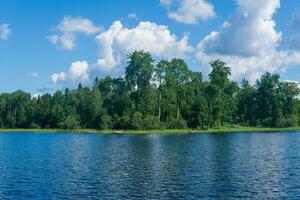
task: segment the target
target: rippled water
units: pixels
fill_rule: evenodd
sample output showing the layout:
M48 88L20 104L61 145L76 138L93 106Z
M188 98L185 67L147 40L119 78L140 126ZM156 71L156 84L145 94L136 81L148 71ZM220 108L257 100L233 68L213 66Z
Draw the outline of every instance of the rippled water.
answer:
M29 133L0 133L0 199L118 199L186 199L190 200L204 198L247 198L252 199L283 198L300 199L300 133L291 132L289 133L246 133L224 134L172 135L144 135L140 136L128 135L61 134Z

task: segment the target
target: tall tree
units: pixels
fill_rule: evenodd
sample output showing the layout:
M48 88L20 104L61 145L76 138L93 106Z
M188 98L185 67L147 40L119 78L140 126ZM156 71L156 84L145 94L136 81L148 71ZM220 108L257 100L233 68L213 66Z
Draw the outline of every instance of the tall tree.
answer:
M258 106L258 118L263 125L268 126L275 126L278 119L281 117L282 113L282 103L280 100L279 90L280 86L280 76L277 74L272 74L268 72L267 72L258 80L256 84L257 90L257 95L256 95Z
M153 102L151 98L153 94L150 94L153 92L150 81L151 81L153 75L154 67L153 60L150 54L143 51L135 51L129 55L128 60L129 58L128 65L125 72L125 78L128 86L131 92L136 105L136 110L142 113L144 116L148 114L154 114L153 111L154 110L153 106Z
M225 121L229 116L226 115L226 106L231 99L230 99L232 96L226 94L228 87L232 87L229 77L231 74L230 68L222 61L220 60L215 60L210 63L212 70L210 74L209 73L210 82L210 86L209 86L207 91L210 98L210 104L209 106L212 118L212 124L215 125L223 125Z
M254 92L256 92L254 87L250 85L249 81L248 81L244 79L242 82L242 87L237 96L237 110L238 122L244 125L256 125L257 109L257 102L255 97L256 93Z

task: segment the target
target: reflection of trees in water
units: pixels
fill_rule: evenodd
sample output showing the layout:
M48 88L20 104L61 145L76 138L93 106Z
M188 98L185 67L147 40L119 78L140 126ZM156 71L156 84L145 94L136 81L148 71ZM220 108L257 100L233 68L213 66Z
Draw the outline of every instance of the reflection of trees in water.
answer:
M244 134L232 134L212 135L211 146L209 155L211 166L211 179L209 179L209 190L211 194L216 194L222 198L235 197L239 198L246 197L286 197L284 185L280 183L284 169L282 161L282 148L280 136L273 137L272 135L253 134L242 133Z
M280 199L285 198L289 199L297 198L300 193L300 170L299 166L300 152L300 134L296 133L237 133L232 134L158 135L79 135L63 134L59 135L49 134L30 134L23 138L19 135L10 134L0 136L1 149L0 154L0 200L3 195L29 195L33 193L37 196L58 197L64 196L69 198L80 199L87 197L105 199L171 199L197 199L201 197L209 197L223 199L240 198L244 197L262 199L271 198Z
M242 134L210 134L188 135L154 135L134 136L124 135L102 136L97 145L87 148L86 146L90 142L82 143L84 152L94 152L94 154L85 158L89 162L76 167L76 172L81 167L85 169L78 177L86 173L90 182L86 184L94 187L100 197L109 197L117 199L128 197L136 198L169 199L181 198L186 199L204 197L226 198L235 197L288 197L286 191L295 188L300 179L295 173L296 164L290 161L299 158L299 153L293 151L289 147L297 145L296 141L279 135L250 134L244 133ZM73 158L77 159L83 156L82 147L80 152L74 152ZM84 187L76 187L82 192L86 192ZM87 170L88 166L94 166L94 168ZM98 165L92 165L95 161ZM74 146L72 151L77 150ZM295 183L291 184L292 179Z
M228 134L213 134L208 136L208 147L206 151L207 153L207 158L205 166L206 176L207 193L210 195L213 195L213 197L224 198L228 195L232 195L230 191L235 188L234 178L232 169L234 160L233 154L232 156L233 151L231 143L232 137Z
M170 199L181 196L183 190L187 191L189 190L184 188L187 186L184 182L180 181L181 173L180 165L182 161L177 159L184 157L182 153L182 145L174 145L171 143L178 141L178 138L173 141L172 136L166 138L163 136L149 135L151 136L129 137L129 146L131 147L129 161L128 161L133 168L129 172L130 179L125 182L126 185L132 187L131 194L132 196L132 190L137 195L144 198L145 196L156 199L158 198L163 199Z

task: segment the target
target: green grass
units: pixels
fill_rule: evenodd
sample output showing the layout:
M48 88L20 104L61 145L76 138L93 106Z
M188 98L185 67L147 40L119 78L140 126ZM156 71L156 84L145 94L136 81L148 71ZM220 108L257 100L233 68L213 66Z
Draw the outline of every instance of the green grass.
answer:
M84 129L69 130L55 129L0 129L0 132L20 132L18 133L26 132L41 133L39 132L46 133L88 133L111 134L179 134L192 133L190 134L197 133L223 133L246 132L271 132L294 131L300 131L300 127L282 128L270 128L256 127L234 126L227 126L223 127L215 128L204 130L186 129L182 129L160 130L106 130Z

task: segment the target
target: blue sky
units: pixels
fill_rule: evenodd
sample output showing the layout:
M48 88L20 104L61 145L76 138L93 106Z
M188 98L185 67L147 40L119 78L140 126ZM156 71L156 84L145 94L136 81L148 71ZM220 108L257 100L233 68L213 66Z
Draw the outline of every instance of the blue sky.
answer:
M66 87L74 87L80 82L89 85L94 77L109 75L117 76L123 72L127 54L134 49L144 49L150 51L156 59L178 57L184 58L192 69L207 73L209 60L219 58L225 60L232 69L232 78L238 81L245 77L253 81L264 71L279 72L284 80L291 80L300 81L300 0L294 0L163 0L42 0L0 0L0 92L9 92L20 89L33 93L48 92Z

